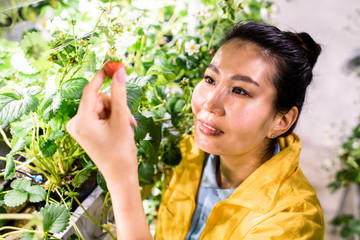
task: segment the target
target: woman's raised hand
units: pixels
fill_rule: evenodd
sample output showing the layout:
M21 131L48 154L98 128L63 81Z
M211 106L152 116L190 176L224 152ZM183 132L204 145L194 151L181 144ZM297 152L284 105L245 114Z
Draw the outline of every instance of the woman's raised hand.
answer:
M97 72L93 79L84 89L82 97L77 114L67 123L67 130L72 137L76 140L98 167L104 176L108 184L119 181L119 174L133 174L137 174L137 153L134 138L134 133L132 127L136 122L131 113L127 105L125 82L126 75L125 68L122 67L113 75L111 87L111 96L98 92L106 76L103 69Z
M104 70L100 70L89 84L85 87L77 114L67 123L67 130L72 137L78 142L97 166L102 173L107 183L111 196L116 223L118 239L137 240L143 240L152 239L145 215L143 210L140 192L139 190L137 153L132 126L136 126L136 122L131 113L127 105L125 82L125 68L121 68L112 76L111 96L98 92L106 76Z

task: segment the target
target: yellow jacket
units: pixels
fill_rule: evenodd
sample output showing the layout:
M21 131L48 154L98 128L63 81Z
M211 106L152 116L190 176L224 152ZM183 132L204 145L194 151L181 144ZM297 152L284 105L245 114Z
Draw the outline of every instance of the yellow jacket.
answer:
M242 183L238 187L229 198L216 204L207 220L205 228L200 239L233 240L245 239L250 240L265 240L272 239L281 240L300 239L323 240L325 231L322 209L315 192L299 167L299 156L301 148L299 138L294 133L285 138L278 138L281 151L258 168ZM155 238L159 240L184 240L190 228L192 215L195 209L195 200L202 173L204 154L195 144L193 136L187 136L181 141L180 146L183 159L177 169L164 196L158 215L159 219Z

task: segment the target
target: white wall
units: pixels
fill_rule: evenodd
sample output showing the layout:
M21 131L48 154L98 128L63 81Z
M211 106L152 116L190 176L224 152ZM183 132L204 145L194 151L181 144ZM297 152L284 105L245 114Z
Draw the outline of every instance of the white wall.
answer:
M338 208L342 192L332 195L326 187L331 179L331 174L320 167L325 159L332 159L336 157L334 147L339 146L343 138L351 133L353 127L357 123L360 112L359 102L360 98L360 79L353 75L345 74L344 65L355 49L360 48L360 13L355 12L360 10L360 0L346 0L342 1L334 0L274 0L278 7L278 12L273 22L283 30L307 31L314 39L322 45L323 51L315 68L315 76L309 90L305 106L298 126L295 131L300 137L303 148L300 164L305 174L316 190L323 207L326 221L330 220L335 214ZM327 236L330 237L330 227L327 227ZM351 17L357 17L357 26ZM354 31L347 30L350 26Z

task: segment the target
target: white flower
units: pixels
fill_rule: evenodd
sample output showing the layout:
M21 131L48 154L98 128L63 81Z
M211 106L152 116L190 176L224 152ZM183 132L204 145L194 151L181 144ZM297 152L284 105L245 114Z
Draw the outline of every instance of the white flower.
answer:
M60 14L60 18L63 19L70 19L71 18L67 10L63 10Z
M108 13L108 17L111 19L118 17L120 13L120 7L118 6L113 7L111 10L112 11Z
M124 32L120 37L116 36L115 43L116 48L121 52L117 52L120 54L123 53L119 50L123 49L124 51L128 48L134 45L136 42L140 37L141 36L134 36L127 32Z
M355 139L352 144L352 148L355 149L359 148L360 144L360 140L359 139Z
M60 18L60 17L57 16L52 19L53 20L48 20L46 24L47 28L48 29L52 31L58 30L61 31L65 31L69 29L69 27L68 22L65 21Z
M190 42L186 42L185 45L185 51L189 54L187 55L191 56L195 53L198 53L199 52L200 44L195 44L195 42L193 38Z
M245 6L244 6L243 10L246 14L250 14L250 9L247 5Z
M177 48L178 47L182 46L183 40L184 39L178 39L176 43Z
M13 68L20 72L27 74L33 74L37 72L37 70L32 67L31 67L22 50L18 51L17 50L11 58L10 62Z
M330 159L325 159L322 163L322 168L328 171L329 171L335 167L335 161Z
M260 17L264 19L268 18L269 17L269 13L267 8L261 8L260 11Z
M204 18L209 17L211 16L211 13L207 10L209 9L204 9L202 10L197 14L201 17L206 17Z

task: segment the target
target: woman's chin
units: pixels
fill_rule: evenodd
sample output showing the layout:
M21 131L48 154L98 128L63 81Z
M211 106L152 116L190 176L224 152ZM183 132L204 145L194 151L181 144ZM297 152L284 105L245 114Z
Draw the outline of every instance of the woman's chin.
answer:
M195 133L195 142L198 147L203 151L208 153L216 155L220 155L221 151L219 148L220 147L221 147L219 142L212 138L208 136L204 136L203 134Z

